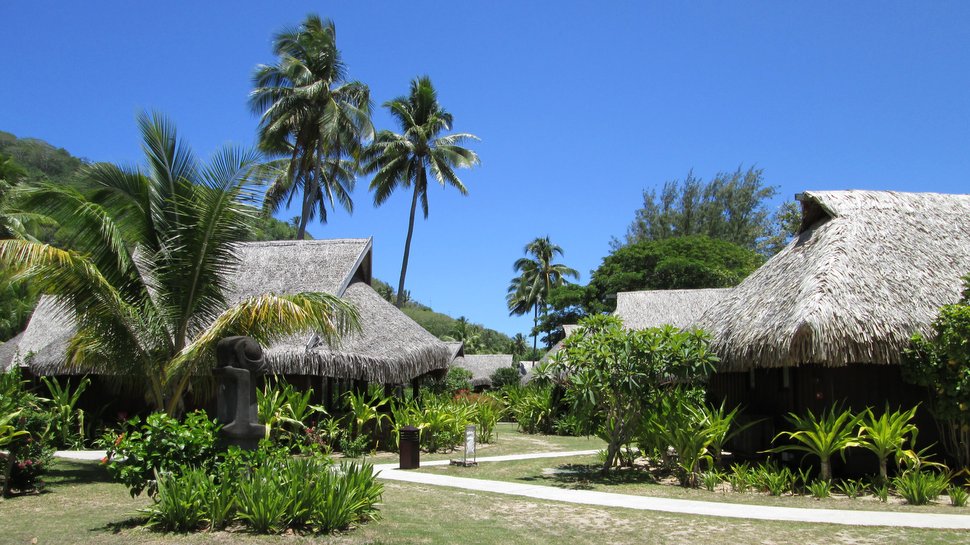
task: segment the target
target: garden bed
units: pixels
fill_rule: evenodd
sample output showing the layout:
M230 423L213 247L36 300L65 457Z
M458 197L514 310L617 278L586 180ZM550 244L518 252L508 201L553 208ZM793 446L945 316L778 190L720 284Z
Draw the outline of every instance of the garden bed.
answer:
M922 506L908 505L898 496L890 495L884 504L871 493L853 499L834 492L830 498L816 499L810 496L788 494L776 496L752 490L742 493L732 491L728 482L721 483L713 492L700 488L686 488L679 485L676 478L666 475L659 478L645 469L617 468L604 477L600 472L601 462L597 456L577 457L482 463L475 467L427 466L417 471L480 479L535 484L562 488L692 500L785 507L879 511L895 511L919 513L970 514L970 507L955 507L950 505L946 496L942 496L934 503Z

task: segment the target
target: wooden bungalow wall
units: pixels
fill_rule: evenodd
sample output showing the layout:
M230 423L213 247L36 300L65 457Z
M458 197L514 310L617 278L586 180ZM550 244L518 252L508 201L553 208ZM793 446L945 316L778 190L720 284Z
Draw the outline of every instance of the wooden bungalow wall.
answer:
M741 436L729 447L742 455L753 456L771 446L771 439L779 432L791 428L785 417L789 412L804 414L809 409L817 414L835 404L859 412L869 406L880 412L888 403L892 410L901 407L907 409L919 403L925 406L926 394L922 388L904 383L898 366L857 364L838 368L810 365L788 368L757 369L751 372L716 373L709 382L708 391L710 400L715 403L726 401L728 407L741 405L744 421L763 420ZM925 446L937 441L938 434L934 421L925 408L921 408L917 415L920 445Z

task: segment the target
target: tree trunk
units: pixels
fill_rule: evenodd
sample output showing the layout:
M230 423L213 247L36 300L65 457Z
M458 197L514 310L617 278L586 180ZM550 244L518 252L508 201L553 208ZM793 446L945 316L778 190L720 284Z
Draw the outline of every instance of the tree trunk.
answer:
M538 322L538 301L534 306L534 321L533 336L534 338L532 358L534 362L535 360L537 349L537 344L538 328L537 330Z
M418 189L419 185L415 183L410 212L409 223L405 246L402 266L396 301L396 305L399 309L403 306L404 298L404 288L409 256L410 246L412 238L414 225L416 208L418 197Z
M826 481L831 481L831 462L829 457L822 457L821 460L821 466L820 479Z
M884 483L888 482L887 459L882 457L880 460L880 474L881 482Z

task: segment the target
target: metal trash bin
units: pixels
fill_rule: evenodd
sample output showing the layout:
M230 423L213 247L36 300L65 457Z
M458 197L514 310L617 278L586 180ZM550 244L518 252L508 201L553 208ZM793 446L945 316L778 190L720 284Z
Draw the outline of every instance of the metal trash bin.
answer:
M399 469L416 469L420 467L420 430L412 426L406 426L400 429L399 442L400 459L399 464Z

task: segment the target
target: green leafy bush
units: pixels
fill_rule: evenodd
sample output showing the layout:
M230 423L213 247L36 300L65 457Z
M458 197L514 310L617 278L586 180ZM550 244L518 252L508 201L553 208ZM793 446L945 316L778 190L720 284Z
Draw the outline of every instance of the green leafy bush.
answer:
M202 469L189 469L179 473L162 473L157 476L158 492L154 504L145 510L153 527L163 530L186 531L199 530L208 520L210 529L222 528L233 522L239 522L255 533L279 533L286 529L327 533L346 529L355 524L378 518L383 486L376 478L372 464L344 463L337 467L328 458L316 457L291 458L283 451L264 447L261 452L247 453L233 452L217 465L212 476Z
M502 367L498 369L490 376L491 386L494 389L500 389L507 386L517 385L521 383L522 377L518 368L513 366L508 367Z
M817 499L822 499L830 497L832 488L832 482L829 480L819 479L805 486L811 495L811 496Z
M917 334L912 337L909 347L905 350L901 369L904 380L926 388L928 393L928 408L939 425L941 433L941 442L947 453L962 469L970 468L970 275L963 277L964 289L961 300L957 303L943 306L933 324L933 334L927 337Z
M753 479L760 490L768 493L773 496L780 496L792 490L794 486L794 482L795 478L791 470L786 467L779 467L776 463L767 462L762 464L753 470L754 475Z
M670 326L640 330L627 330L616 316L595 315L581 320L579 332L565 339L556 372L565 378L566 396L579 416L601 423L596 433L607 443L607 457L602 468L603 473L611 469L620 450L631 442L641 427L643 420L664 396L676 385L688 387L702 380L713 370L717 357L710 348L707 335L700 330L682 331Z
M148 416L143 424L137 416L127 422L127 430L118 435L108 433L102 438L101 443L107 451L104 462L113 478L128 487L132 497L139 495L147 488L149 495L154 497L157 492L156 473L178 473L191 468L211 468L216 456L215 445L217 426L204 412L196 411L185 416L184 420L180 422L164 413L154 413Z
M154 480L157 484L157 502L142 511L148 514L150 527L166 531L187 532L198 530L206 522L210 507L208 499L214 484L203 469L190 469L179 473L156 473Z
M509 411L517 423L520 431L527 433L547 433L553 430L554 422L554 410L552 396L553 387L549 386L540 386L531 384L525 387L510 387L503 390Z
M754 483L755 479L754 473L751 467L746 463L732 464L728 478L732 491L739 493L744 493L748 491Z
M83 448L85 438L85 415L83 410L77 408L77 404L82 394L90 384L90 379L84 376L72 391L70 379L62 386L56 378L50 377L41 377L50 394L49 402L51 417L51 432L58 448Z
M709 491L713 492L727 479L727 475L722 471L716 468L713 468L700 474L700 480L704 488Z
M950 481L946 474L932 471L917 471L907 471L893 479L893 484L899 495L912 505L924 505L937 499L947 487Z
M836 487L841 493L852 499L859 497L866 493L868 486L861 480L847 479L840 482Z
M966 507L970 495L963 486L953 485L947 489L948 496L952 505L956 507Z

